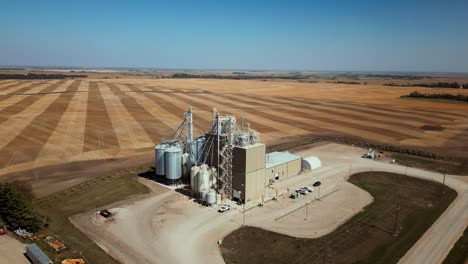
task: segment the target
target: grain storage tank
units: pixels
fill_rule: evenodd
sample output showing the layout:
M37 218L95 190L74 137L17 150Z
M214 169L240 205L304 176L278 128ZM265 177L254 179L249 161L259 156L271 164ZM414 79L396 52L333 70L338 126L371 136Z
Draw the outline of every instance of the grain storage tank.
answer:
M165 169L165 174L167 179L172 180L176 180L181 178L182 174L182 149L180 146L174 145L166 150L164 155Z
M216 192L214 190L210 190L206 195L206 201L208 205L212 205L216 203Z
M156 174L159 175L165 175L165 167L164 154L169 145L165 144L160 144L155 147L155 162Z
M189 155L188 153L184 153L182 156L182 175L189 175L187 174L191 171L189 171L190 167L189 169Z
M205 148L205 138L206 137L202 136L196 139L196 147L195 160L199 161L197 162L199 163L203 163L205 156L206 149Z
M201 191L200 194L200 200L203 202L207 201L206 200L207 195L207 191Z
M200 169L198 166L194 166L191 168L190 179L190 184L192 193L195 197L198 193L198 177Z
M203 164L200 167L200 171L198 175L198 192L201 193L204 191L206 193L209 189L209 182L210 172L208 166L209 165Z

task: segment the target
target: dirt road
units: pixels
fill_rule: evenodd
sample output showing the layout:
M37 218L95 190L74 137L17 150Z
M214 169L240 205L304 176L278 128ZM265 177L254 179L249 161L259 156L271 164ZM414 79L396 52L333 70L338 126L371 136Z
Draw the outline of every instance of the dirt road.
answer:
M461 235L468 224L468 177L452 175L447 175L445 183L459 194L455 200L432 226L423 236L407 253L398 263L414 263L437 264L442 262L448 254L453 246ZM357 160L350 157L346 157L352 165L352 173L364 171L375 170L385 171L403 174L406 174L406 167L363 159ZM352 148L335 144L329 144L307 151L308 156L313 153L320 157L323 163L335 162L328 151L322 151L332 147L333 151L337 151L345 155L349 155ZM441 182L444 176L439 173L431 172L413 168L408 168L407 172L408 176Z
M217 213L215 208L206 208L195 203L186 196L174 191L170 191L161 195L153 196L134 202L115 207L110 211L115 213L114 221L95 223L90 212L72 217L73 223L95 241L112 256L124 263L224 263L223 259L219 251L218 241L243 224L242 208L234 205L230 212L222 214ZM303 205L311 196L295 202L287 198L280 198L279 202L269 202L263 208L255 207L246 212L246 224L254 225L280 233L303 237L317 237L332 231L372 200L367 193L344 181L350 174L368 170L405 173L405 167L360 158L361 149L335 144L327 144L297 153L306 156L313 154L321 159L322 167L307 174L294 177L280 183L293 188L319 180L323 182L322 194L338 190L309 208L308 220L304 220L304 211L299 210L277 221L273 220ZM467 199L465 194L468 178L447 176L446 184L458 191L459 196L434 225L404 257L400 263L440 263L462 232L467 223L466 211ZM441 180L442 175L417 169L408 169L408 175L429 180ZM347 197L351 197L348 202L343 201ZM326 210L331 206L336 210Z

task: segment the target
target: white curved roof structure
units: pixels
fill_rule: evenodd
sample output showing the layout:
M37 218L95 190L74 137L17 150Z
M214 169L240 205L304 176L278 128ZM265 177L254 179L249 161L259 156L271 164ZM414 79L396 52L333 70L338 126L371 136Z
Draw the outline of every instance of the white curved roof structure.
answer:
M315 156L308 156L310 157L303 158L301 164L302 169L305 170L311 170L316 169L320 167L321 167L321 161Z

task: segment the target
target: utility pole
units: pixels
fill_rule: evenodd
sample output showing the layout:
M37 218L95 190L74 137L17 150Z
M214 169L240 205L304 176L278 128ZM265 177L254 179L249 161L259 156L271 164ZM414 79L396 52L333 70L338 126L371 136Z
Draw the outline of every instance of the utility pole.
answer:
M243 208L243 228L245 225L246 220L245 217L245 201L244 199Z
M325 238L325 242L324 253L324 263L328 263L328 238Z
M397 203L395 216L394 231L394 236L397 236L398 232L398 217L400 209L400 204L399 193L397 190L397 201L396 201Z
M98 214L97 206L95 206L95 223L98 224L99 223Z
M446 166L448 165L444 164L444 168L443 181L443 185L445 185L445 180L446 176L447 168Z
M246 226L245 225L245 201L247 200L243 199L243 201L241 198L241 200L243 203L243 223L242 227ZM241 184L242 187L244 187L244 184ZM244 189L244 195L245 197L245 193L246 193ZM242 192L240 192L240 195L242 195Z
M306 215L305 220L309 219L308 218L308 203L306 203Z

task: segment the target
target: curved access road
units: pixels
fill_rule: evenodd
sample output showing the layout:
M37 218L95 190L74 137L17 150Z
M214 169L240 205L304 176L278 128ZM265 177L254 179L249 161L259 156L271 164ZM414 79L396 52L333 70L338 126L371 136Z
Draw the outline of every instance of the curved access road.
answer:
M242 225L242 209L234 205L230 212L222 214L217 213L215 208L207 208L194 203L188 197L173 191L158 195L149 195L136 200L124 202L108 207L114 214L114 221L94 224L91 212L71 217L72 223L89 236L108 253L123 263L224 263L218 244L221 239ZM436 264L441 263L463 232L468 222L468 201L466 193L468 188L468 177L450 175L446 176L446 184L458 192L458 196L442 215L400 261L400 263L415 263ZM305 156L313 154L321 159L322 167L309 173L316 179L330 182L330 186L337 184L337 188L342 186L338 185L339 179L342 183L350 174L370 170L406 174L406 168L402 166L360 158L361 149L331 143L296 153ZM408 168L407 175L440 182L443 175L418 169ZM274 228L275 232L289 234L297 232L288 224L283 227L276 222L274 226L261 226L267 229ZM256 217L262 219L262 210L257 207L248 211L247 224L253 226ZM302 179L311 177L298 176L291 177L289 185L293 188L305 184ZM336 226L329 225L313 230L323 235L332 231ZM279 213L288 208L275 208ZM156 184L143 181L148 186ZM367 199L362 199L363 207ZM356 208L351 214L360 209ZM315 234L308 234L312 238Z

